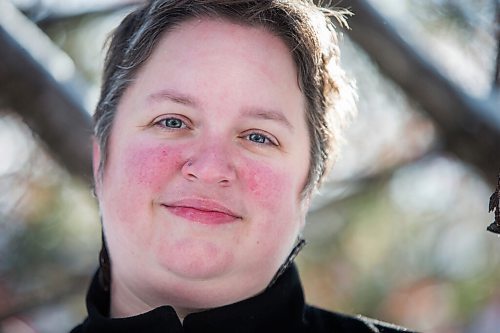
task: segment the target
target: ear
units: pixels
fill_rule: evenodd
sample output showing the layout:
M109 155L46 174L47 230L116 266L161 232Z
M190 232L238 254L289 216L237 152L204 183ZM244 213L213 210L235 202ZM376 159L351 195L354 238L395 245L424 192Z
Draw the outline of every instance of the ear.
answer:
M100 184L102 180L100 175L99 168L101 160L101 151L100 146L95 137L92 138L93 149L92 162L94 181L95 191L96 195L98 195L100 191Z

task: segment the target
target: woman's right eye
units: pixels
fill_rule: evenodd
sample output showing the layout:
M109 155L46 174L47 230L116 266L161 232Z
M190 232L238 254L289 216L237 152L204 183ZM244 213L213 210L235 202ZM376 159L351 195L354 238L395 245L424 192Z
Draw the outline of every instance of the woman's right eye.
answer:
M154 123L156 124L155 125L161 126L161 127L173 129L178 129L187 128L187 127L186 123L182 120L176 117L166 117L168 118L163 118Z

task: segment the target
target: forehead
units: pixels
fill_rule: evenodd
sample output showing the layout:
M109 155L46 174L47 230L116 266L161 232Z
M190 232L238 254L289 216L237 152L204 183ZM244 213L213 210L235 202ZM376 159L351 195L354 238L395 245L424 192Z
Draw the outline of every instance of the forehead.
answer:
M227 20L206 18L198 18L185 21L166 33L159 41L145 65L139 71L133 85L142 90L143 94L150 95L154 90L165 89L176 89L191 96L194 92L197 102L222 97L228 101L244 103L259 101L267 108L298 108L304 112L304 97L299 87L296 67L290 50L283 40L264 28L233 23Z
M185 62L192 61L202 61L210 56L216 55L220 57L249 61L257 65L268 63L279 62L283 64L280 69L288 65L288 72L296 76L296 67L292 57L292 53L282 38L263 26L253 26L220 18L202 17L204 18L191 18L177 25L165 34L156 47L168 52L169 57L181 56Z

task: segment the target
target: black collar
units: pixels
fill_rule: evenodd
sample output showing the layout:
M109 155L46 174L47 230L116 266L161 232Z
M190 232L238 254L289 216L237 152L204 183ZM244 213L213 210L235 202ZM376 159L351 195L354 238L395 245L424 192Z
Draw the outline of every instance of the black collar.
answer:
M126 318L114 319L108 318L110 294L103 290L96 275L93 280L87 296L87 308L89 316L80 328L82 333L123 333L130 332L139 333L144 332L153 333L202 332L206 333L213 332L221 333L230 332L297 332L304 327L303 318L305 307L303 292L296 268L292 265L277 281L274 285L260 294L237 303L201 312L188 315L182 325L172 306L163 306L143 314Z

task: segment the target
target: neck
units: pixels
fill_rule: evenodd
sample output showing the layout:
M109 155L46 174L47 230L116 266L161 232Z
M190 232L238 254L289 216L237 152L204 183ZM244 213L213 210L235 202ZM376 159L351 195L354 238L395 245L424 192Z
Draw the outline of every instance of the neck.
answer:
M204 308L197 308L179 307L167 302L163 302L161 303L153 301L149 302L139 297L130 289L125 285L118 282L116 283L112 283L111 289L110 310L110 318L122 318L134 316L148 312L163 305L169 305L174 309L180 321L183 322L184 318L189 314L204 311ZM114 279L114 281L119 281L119 279Z
M138 297L129 289L124 285L117 283L112 283L111 289L110 310L110 318L122 318L134 316L140 314L145 313L153 309L153 307L142 299ZM117 281L115 278L113 281Z

